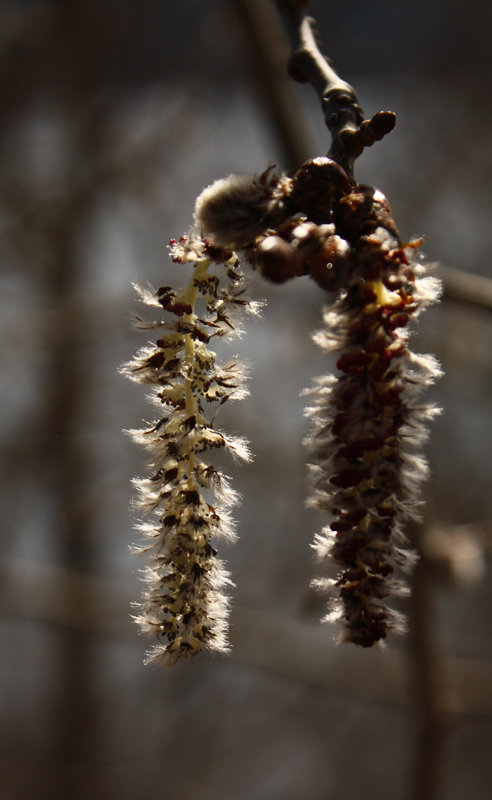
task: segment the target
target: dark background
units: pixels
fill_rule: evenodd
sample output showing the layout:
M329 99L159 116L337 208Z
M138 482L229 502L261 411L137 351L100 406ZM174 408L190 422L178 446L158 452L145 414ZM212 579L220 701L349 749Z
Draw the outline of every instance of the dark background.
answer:
M256 461L241 469L226 465L243 497L237 545L220 548L233 573L232 657L199 657L165 672L141 664L146 645L129 619L129 602L139 596L138 563L131 555L130 479L144 470L144 457L120 431L152 417L143 392L116 373L142 342L128 327L134 278L181 286L190 276L168 260L166 244L189 228L196 195L211 181L231 173L260 172L271 162L292 170L271 104L265 104L265 75L244 17L244 1L66 0L65 2L0 2L0 256L2 537L0 563L0 696L1 794L8 800L91 798L195 800L379 800L488 798L491 784L492 706L491 572L492 468L492 316L488 308L448 297L422 317L416 351L437 353L447 375L430 394L445 411L435 424L427 451L431 467L426 522L420 532L424 569L417 573L411 637L391 643L387 653L333 647L330 629L318 623L324 607L308 586L315 570L309 545L323 521L306 509L303 400L298 394L316 376L333 368L310 341L328 296L304 279L277 288L256 281L254 293L269 300L262 319L251 323L236 348L252 365L251 397L223 412L224 425L250 438ZM396 131L362 155L355 168L358 181L376 184L389 198L403 239L425 234L424 253L446 266L492 278L491 5L475 0L313 2L311 10L338 73L355 87L367 117L382 109L397 112ZM306 156L325 155L330 141L312 88L292 84L288 98L293 121L305 130Z

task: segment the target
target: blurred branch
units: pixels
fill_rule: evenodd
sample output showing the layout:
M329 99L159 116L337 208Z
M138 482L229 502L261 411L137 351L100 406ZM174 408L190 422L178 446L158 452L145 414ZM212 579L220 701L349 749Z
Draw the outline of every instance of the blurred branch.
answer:
M440 652L437 636L436 611L432 593L434 576L431 565L425 555L425 527L419 523L410 523L411 540L421 556L413 574L409 608L411 665L413 690L418 711L420 732L416 744L417 749L409 790L409 800L434 800L438 795L442 780L442 754L445 738L454 714L459 706L457 699L451 688L448 672L449 668Z
M235 6L250 47L252 57L250 63L257 91L264 101L264 108L270 118L272 126L280 141L288 170L294 172L302 163L316 154L302 114L292 112L299 106L299 99L285 68L289 53L289 45L279 14L273 3L262 0L235 0Z
M450 297L465 302L480 306L484 308L492 309L492 280L483 276L478 275L453 268L439 265L438 270L438 274L442 278L445 297Z
M135 638L130 616L130 601L125 591L117 583L71 569L31 561L11 556L0 556L0 607L4 613L18 615L80 631L111 636Z
M233 610L231 635L234 659L322 688L389 704L408 705L410 701L408 694L409 662L405 655L393 648L389 653L376 648L363 652L353 649L335 647L325 629L287 616L237 605ZM99 635L137 641L130 617L130 597L126 586L115 581L59 567L4 555L0 557L0 612ZM490 662L468 659L446 658L443 662L452 695L456 697L456 713L492 716L492 666ZM291 647L294 639L297 643L296 648Z

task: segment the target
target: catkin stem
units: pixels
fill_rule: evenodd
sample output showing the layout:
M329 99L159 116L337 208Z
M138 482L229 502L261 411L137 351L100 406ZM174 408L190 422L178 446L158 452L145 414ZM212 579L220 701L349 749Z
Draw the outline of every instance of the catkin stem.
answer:
M187 371L185 396L186 400L186 419L195 416L198 410L198 404L192 388L192 375L195 357L195 342L190 333L186 333L184 338L185 340L185 348ZM197 281L203 277L212 261L208 258L198 262L183 299L184 304L191 306L191 313L183 315L183 321L187 323L193 324L195 303L197 296ZM195 488L194 474L195 460L195 452L193 446L188 455L188 464L187 473L189 490ZM189 436L193 436L192 431Z

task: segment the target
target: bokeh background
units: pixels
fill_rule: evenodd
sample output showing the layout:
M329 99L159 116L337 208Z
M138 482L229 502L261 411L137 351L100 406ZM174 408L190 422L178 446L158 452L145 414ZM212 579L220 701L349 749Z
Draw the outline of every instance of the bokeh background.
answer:
M302 388L331 367L310 340L329 297L305 279L278 287L256 281L254 293L269 300L262 319L250 323L236 350L252 364L251 397L223 411L224 424L250 439L256 461L245 468L225 466L244 499L238 514L240 542L222 552L234 575L231 658L201 656L165 672L141 664L146 644L130 621L130 602L139 596L138 563L131 555L130 479L144 470L144 455L120 432L152 417L141 390L116 373L142 342L127 323L135 305L131 280L178 286L189 279L168 260L166 243L189 228L196 195L210 182L231 173L261 172L270 162L293 170L307 157L325 154L330 143L313 89L282 78L286 43L270 0L59 0L0 1L0 239L2 511L0 570L0 792L6 800L96 799L142 800L322 800L461 800L489 798L492 778L492 592L491 588L492 478L492 265L491 6L481 0L351 0L311 3L326 48L340 74L355 87L367 117L383 109L397 112L396 131L362 155L355 168L358 181L375 184L388 196L403 238L426 234L424 253L443 267L444 301L422 317L414 348L438 355L447 374L430 394L443 409L427 449L431 470L425 526L412 532L424 556L414 578L410 635L384 653L334 647L330 628L318 624L324 606L308 586L315 570L309 545L323 521L304 507L306 479Z

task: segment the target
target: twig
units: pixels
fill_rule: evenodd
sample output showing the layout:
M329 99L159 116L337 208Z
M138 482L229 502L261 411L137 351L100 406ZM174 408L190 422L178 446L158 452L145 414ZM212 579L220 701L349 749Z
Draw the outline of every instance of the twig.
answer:
M492 310L492 279L460 270L439 265L438 273L443 282L444 296L445 296L485 308Z
M244 25L244 30L254 53L257 66L257 87L263 96L273 125L282 144L288 169L294 172L314 151L314 146L300 116L292 114L295 102L291 81L287 78L285 67L284 31L278 29L278 16L265 0L236 0L236 5ZM444 298L451 298L492 310L492 279L440 265L438 273L442 280ZM296 52L295 58L304 61L304 68L313 69L313 76L329 73L333 81L332 92L335 84L346 91L350 90L352 97L357 98L353 89L338 77L327 60L321 54L317 45L309 59L299 51L302 7L306 7L309 3L296 3L278 0L278 5L293 47ZM308 40L317 33L311 18L306 33ZM396 119L391 112L380 112L375 118L381 118ZM310 80L298 73L297 80ZM321 92L324 85L322 78L320 82ZM366 134L369 126L363 123Z
M353 162L366 148L381 139L395 127L396 117L393 112L382 111L375 114L371 120L365 120L354 89L339 77L332 67L330 62L322 55L315 20L304 13L304 4L277 0L291 40L292 54L289 60L288 69L291 77L300 82L311 82L320 99L326 123L332 135L332 144L328 156L342 166L352 182L355 182L353 176Z

